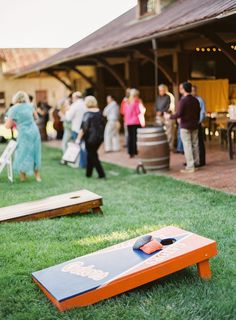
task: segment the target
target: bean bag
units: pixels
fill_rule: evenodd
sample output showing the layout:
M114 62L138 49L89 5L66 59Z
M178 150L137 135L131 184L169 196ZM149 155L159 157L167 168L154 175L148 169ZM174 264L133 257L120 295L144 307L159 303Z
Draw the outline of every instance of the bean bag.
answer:
M140 250L141 250L146 253L149 254L150 254L162 249L163 248L162 244L157 241L154 239L152 240L141 247L140 246Z
M151 235L145 235L141 237L136 240L133 246L133 249L141 249L139 248L151 241L152 237Z

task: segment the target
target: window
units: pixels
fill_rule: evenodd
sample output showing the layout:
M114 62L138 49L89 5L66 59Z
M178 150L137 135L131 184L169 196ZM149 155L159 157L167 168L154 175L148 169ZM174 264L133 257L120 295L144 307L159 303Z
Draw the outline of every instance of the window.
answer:
M155 13L156 1L157 0L150 0L148 1L147 2L147 12L150 13Z
M139 16L141 17L149 15L155 14L156 10L156 0L140 0L139 3Z
M0 108L5 108L6 104L5 101L5 92L0 92Z

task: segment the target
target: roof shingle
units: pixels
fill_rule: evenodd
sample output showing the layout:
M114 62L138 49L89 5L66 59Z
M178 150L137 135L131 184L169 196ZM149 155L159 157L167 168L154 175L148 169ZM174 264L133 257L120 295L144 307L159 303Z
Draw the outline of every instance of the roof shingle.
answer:
M14 74L18 72L23 68L27 67L28 66L39 62L53 55L62 49L50 48L38 48L40 49L32 48L0 48L0 59L4 60L3 69L3 73L6 74Z
M70 60L116 49L125 46L134 44L143 41L149 37L153 36L158 37L164 36L168 32L176 33L181 28L191 29L199 23L207 23L209 19L219 18L229 14L236 13L236 0L177 0L162 11L161 14L143 19L137 19L136 14L136 7L130 10L98 30L87 37L68 48L63 50L55 55L29 68L26 68L22 74L40 70Z

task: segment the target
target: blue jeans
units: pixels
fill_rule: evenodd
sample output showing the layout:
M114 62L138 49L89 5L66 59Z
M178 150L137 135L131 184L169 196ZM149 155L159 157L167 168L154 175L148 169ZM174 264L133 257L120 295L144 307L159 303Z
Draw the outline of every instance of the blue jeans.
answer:
M177 151L181 153L184 153L183 143L182 142L180 134L180 126L178 126L177 141Z
M87 164L87 151L85 146L85 142L82 140L80 143L80 148L81 148L80 152L79 167L82 168L86 168ZM75 141L78 135L78 133L73 131L72 130L72 134L71 137L73 141Z

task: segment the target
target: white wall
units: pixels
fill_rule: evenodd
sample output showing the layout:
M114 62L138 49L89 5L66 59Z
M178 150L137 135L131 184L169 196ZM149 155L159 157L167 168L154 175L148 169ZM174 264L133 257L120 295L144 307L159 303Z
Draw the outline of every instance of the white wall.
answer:
M55 106L58 101L68 94L66 87L57 80L51 77L26 78L18 79L14 79L10 77L5 76L0 73L0 92L5 92L6 108L10 105L12 97L17 91L22 90L35 97L35 92L38 90L47 90L48 102L50 106Z

